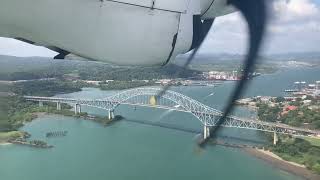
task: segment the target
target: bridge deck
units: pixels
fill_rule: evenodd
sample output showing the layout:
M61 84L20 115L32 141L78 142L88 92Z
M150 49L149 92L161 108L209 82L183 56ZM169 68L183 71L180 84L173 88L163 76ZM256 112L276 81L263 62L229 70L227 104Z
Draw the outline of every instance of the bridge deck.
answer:
M137 88L121 92L117 94L101 99L81 99L65 98L49 97L29 96L25 96L25 99L29 101L44 102L52 102L61 103L76 104L109 110L114 110L118 106L122 104L128 105L150 107L185 112L193 114L204 126L215 126L219 120L223 112L210 107L179 93L172 91L168 91L159 98L155 100L155 98L161 89L159 88ZM275 132L285 134L296 135L294 136L320 135L319 131L288 126L289 125L278 123L265 122L255 119L247 119L234 116L228 116L227 121L221 126L228 127L251 129L262 131ZM156 102L150 102L152 98Z

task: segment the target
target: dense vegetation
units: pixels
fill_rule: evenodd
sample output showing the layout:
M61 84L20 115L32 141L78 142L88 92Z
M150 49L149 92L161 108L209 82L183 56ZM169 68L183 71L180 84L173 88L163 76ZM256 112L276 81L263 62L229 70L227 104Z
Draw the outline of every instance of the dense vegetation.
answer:
M319 107L319 101L311 97L307 97L307 100L311 100L312 103L304 104L302 100L298 98L295 102L286 102L284 98L279 97L274 99L272 103L257 103L258 109L258 116L260 120L264 121L279 122L299 127L304 126L311 128L320 129L320 112L318 108L311 108L314 107ZM313 138L304 138L306 139L293 138L286 136L281 136L276 146L271 145L269 146L270 150L278 155L285 160L294 162L305 165L309 169L319 174L320 174L320 140ZM289 106L294 106L295 108L289 111L285 108ZM270 135L270 142L272 142L272 138Z
M72 76L84 80L96 80L100 81L107 80L129 81L134 80L145 80L173 78L177 71L184 71L178 76L182 78L196 76L201 72L193 70L185 70L180 66L173 64L169 64L165 66L151 67L126 67L112 66L107 64L94 62L80 61L57 60L53 60L45 58L27 58L25 61L18 58L8 57L1 59L0 55L0 61L1 65L0 70L0 80L24 80L55 77L56 78L62 78L66 76Z
M179 73L179 78L185 78L195 76L201 73L199 71L189 70L185 70L181 67L173 64L169 64L169 65L161 67L121 67L113 68L101 66L94 67L91 71L85 70L86 71L79 70L79 74L80 78L85 80L89 79L94 80L112 80L121 81L142 80L165 79L170 78L174 78L177 72L179 71L183 71L180 75Z
M285 160L294 162L305 165L308 169L312 170L317 173L320 174L320 147L318 146L312 145L310 142L303 139L296 138L294 139L290 138L286 138L284 139L280 139L280 140L276 146L270 146L270 150L271 150Z
M318 110L311 110L306 107L300 107L296 110L290 111L285 115L283 115L280 119L281 122L291 125L295 126L299 126L298 127L304 124L310 124L311 127L318 129L320 129L320 111Z
M257 113L260 120L264 121L275 122L279 121L279 122L299 127L304 125L314 129L320 129L320 111L319 107L320 105L319 100L317 100L312 97L308 97L307 100L311 100L311 103L309 105L305 105L301 99L298 99L294 102L285 103L279 98L277 98L275 103L271 106L270 104L264 103L259 103L257 104L258 108L258 113ZM283 113L286 105L296 106L296 110L290 110L284 113Z
M0 132L3 131L9 130L11 129L11 125L8 121L8 114L9 108L8 103L10 98L8 97L6 97L0 96Z
M24 135L24 133L19 131L3 132L0 131L0 143L5 143L9 141L10 139L14 139L23 137Z
M73 112L68 110L68 108L72 108L70 106L63 104L62 105L62 111L57 111L56 108L55 104L50 103L43 107L39 107L37 103L29 102L25 101L21 96L14 96L10 97L0 97L0 107L2 111L0 113L0 131L5 131L3 132L15 130L22 126L24 122L29 122L38 116L35 114L38 112L54 113L57 114L69 115L73 115Z
M185 70L181 67L174 64L170 64L162 67L124 67L112 66L107 64L94 62L59 60L53 60L45 58L27 58L25 61L19 58L9 57L0 57L0 61L1 65L0 70L0 80L12 81L19 80L30 80L48 78L55 78L55 81L30 81L17 84L13 87L13 92L17 94L26 95L51 96L58 93L68 93L78 91L83 87L99 87L104 90L118 90L137 87L154 85L154 79L161 79L174 78L177 72L182 71L182 73L177 76L182 78L198 76L201 72L193 70ZM103 83L99 86L84 83L84 82L80 80L100 81L104 82L106 80L116 80L113 82ZM134 80L150 80L150 82L140 81L131 81Z
M17 94L20 95L26 95L47 96L52 96L56 94L63 93L69 93L73 92L80 91L83 86L83 84L78 83L68 82L60 80L56 80L52 81L34 81L18 83L13 86L12 91Z
M150 86L155 85L154 81L144 82L146 81L112 81L114 82L109 82L106 84L100 84L100 89L105 90L119 90L124 89L135 88L143 86Z
M279 106L272 107L267 104L263 103L259 104L258 105L258 112L257 112L259 119L263 121L276 122L278 120L279 116L279 114L282 110L283 109Z
M37 71L39 72L20 72L4 73L0 73L0 80L8 81L25 80L39 79L44 78L50 78L57 77L57 75L53 73L49 72L43 72Z

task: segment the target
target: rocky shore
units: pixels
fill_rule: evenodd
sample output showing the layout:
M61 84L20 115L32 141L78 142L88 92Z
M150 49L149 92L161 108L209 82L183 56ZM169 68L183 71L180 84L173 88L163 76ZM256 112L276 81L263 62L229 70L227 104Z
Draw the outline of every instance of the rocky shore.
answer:
M13 137L9 138L6 142L8 144L15 144L28 146L32 147L41 148L50 148L54 147L52 145L48 145L46 142L39 140L34 140L28 141L28 140L31 136L32 135L26 132L19 132L20 136L18 137Z
M36 140L28 141L22 140L18 139L20 140L13 140L8 142L14 144L15 144L28 146L38 148L42 148L44 149L51 148L55 147L53 145L49 145L45 142L44 141Z
M247 147L242 149L249 154L270 164L274 167L290 173L300 177L304 179L311 180L318 180L320 179L320 175L316 174L309 170L304 166L293 162L286 161L281 158L275 154L269 151L261 150L263 149L251 148Z
M283 160L282 158L273 153L269 151L264 150L263 147L258 147L247 145L234 144L225 142L222 140L213 140L209 142L209 144L214 145L219 145L231 148L237 148L241 149L250 155L263 161L269 164L275 168L280 169L287 172L308 180L318 180L320 179L320 175L314 173L303 165L296 163L288 161Z

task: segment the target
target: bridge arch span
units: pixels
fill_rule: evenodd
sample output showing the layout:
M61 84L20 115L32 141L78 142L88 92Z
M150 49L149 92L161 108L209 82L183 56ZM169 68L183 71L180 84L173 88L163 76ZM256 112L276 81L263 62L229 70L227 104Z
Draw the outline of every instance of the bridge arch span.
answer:
M221 116L222 113L219 111L203 104L198 101L191 98L180 93L169 90L164 93L161 97L156 97L162 90L161 88L149 87L147 88L138 88L127 90L117 94L102 99L103 101L112 102L110 109L114 109L118 106L122 104L134 105L139 106L147 106L151 107L167 109L169 108L177 111L181 111L190 113L196 117L201 123L205 125L209 125L213 119L216 119ZM151 98L155 98L156 101L153 105L150 101Z

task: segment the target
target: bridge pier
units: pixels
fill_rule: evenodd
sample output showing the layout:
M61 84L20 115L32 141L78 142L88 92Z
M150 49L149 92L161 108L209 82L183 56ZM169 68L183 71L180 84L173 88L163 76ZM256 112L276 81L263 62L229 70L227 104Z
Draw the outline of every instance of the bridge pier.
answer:
M113 119L114 117L114 110L109 110L108 112L108 116L109 120Z
M279 139L278 140L278 136L276 132L274 131L273 141L273 145L276 145Z
M204 125L203 135L203 139L206 139L210 137L210 130L209 126Z
M57 102L57 110L61 110L61 103L59 102Z
M41 101L39 101L39 107L43 107L43 102Z
M74 108L75 115L76 115L81 113L81 105L79 104L75 104L75 108L74 106L75 110Z

